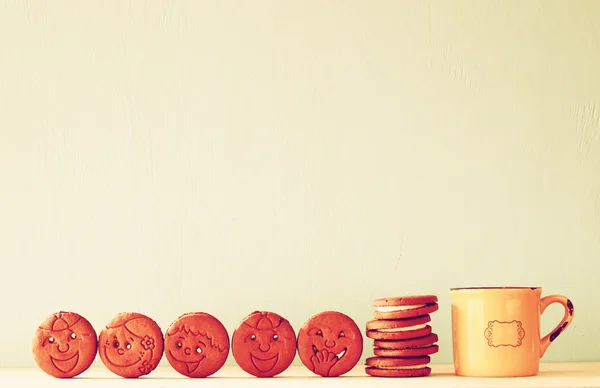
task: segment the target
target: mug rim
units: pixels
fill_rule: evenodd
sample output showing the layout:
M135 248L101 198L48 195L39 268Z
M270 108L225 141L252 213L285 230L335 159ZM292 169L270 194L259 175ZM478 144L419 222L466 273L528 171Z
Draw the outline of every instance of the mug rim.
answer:
M450 288L450 291L467 291L488 290L537 290L543 287L538 287L516 286L471 286L469 287L460 287Z

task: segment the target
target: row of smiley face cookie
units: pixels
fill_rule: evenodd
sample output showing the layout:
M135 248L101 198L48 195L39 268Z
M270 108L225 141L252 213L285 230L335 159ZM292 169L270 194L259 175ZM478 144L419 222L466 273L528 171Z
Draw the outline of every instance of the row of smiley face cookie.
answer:
M107 324L98 337L90 322L78 314L70 312L59 312L48 316L36 331L33 343L33 354L37 365L46 373L57 378L69 378L77 376L89 368L98 353L104 365L115 374L128 378L134 378L149 374L156 368L164 353L170 365L178 372L189 377L207 377L215 373L224 365L230 350L230 341L227 331L218 319L206 313L188 313L181 316L171 324L164 336L158 325L149 317L136 313L120 313ZM363 338L357 325L350 317L339 312L329 311L318 313L305 322L297 337L289 321L274 312L256 311L244 318L233 334L231 341L231 352L236 362L245 372L258 377L271 377L280 374L290 366L297 352L303 364L315 374L326 377L340 376L353 368L362 356Z

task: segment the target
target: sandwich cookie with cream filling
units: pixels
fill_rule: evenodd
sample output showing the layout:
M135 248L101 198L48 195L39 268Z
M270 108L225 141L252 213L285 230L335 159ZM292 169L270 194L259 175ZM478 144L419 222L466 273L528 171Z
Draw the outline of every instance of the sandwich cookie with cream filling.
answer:
M382 357L416 357L430 355L437 353L439 349L437 344L433 344L427 346L410 348L400 349L392 349L374 348L374 355Z
M423 295L419 296L410 296L383 298L375 299L372 304L375 309L373 314L375 319L402 319L416 317L432 313L438 310L438 298L434 295Z
M386 320L372 320L366 323L366 337L376 340L383 340L390 341L403 340L421 337L428 335L432 332L431 326L426 323L431 322L431 318L428 314L424 316L406 319Z
M401 349L420 348L429 346L434 344L438 341L438 337L436 333L431 333L431 334L424 336L416 338L403 340L375 340L373 344L374 348L379 349Z
M377 357L370 357L366 359L366 366L365 370L368 375L375 377L418 377L427 376L431 373L431 369L428 365L430 361L430 357L426 356L421 357L399 358Z

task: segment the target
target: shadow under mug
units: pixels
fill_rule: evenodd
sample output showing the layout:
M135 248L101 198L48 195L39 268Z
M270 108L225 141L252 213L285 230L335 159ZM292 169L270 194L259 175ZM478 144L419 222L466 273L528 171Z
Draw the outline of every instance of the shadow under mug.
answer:
M492 377L517 377L538 375L540 360L549 346L570 324L574 315L574 307L569 299L560 295L541 297L542 289L538 287L472 287L450 289L452 305L452 332L455 374L461 376ZM540 339L540 318L547 307L554 303L560 303L565 310L562 320L550 333Z

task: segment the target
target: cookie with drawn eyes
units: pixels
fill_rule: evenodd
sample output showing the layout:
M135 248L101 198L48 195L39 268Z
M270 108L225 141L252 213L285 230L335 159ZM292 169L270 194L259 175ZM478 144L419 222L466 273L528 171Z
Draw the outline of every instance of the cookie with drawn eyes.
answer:
M77 313L61 311L48 316L37 329L34 336L32 350L35 362L41 370L54 377L61 378L71 378L77 376L87 370L93 362L96 356L98 340L96 333L89 321Z
M111 320L101 332L99 338L99 354L104 365L112 372L122 377L135 378L151 373L157 366L162 357L164 342L161 329L154 320L141 313L120 313Z
M363 338L360 330L355 321L343 313L334 311L324 311L310 317L301 328L298 335L298 354L303 364L314 373L323 377L334 377L342 375L348 372L358 363L363 351Z
M244 318L232 335L232 353L237 364L246 372L257 377L274 377L287 369L295 358L297 341L295 333L289 321L276 313L265 311L255 311Z
M228 357L230 346L228 333L222 323L216 318L209 314L200 312L194 312L182 315L171 324L165 335L165 354L168 361L173 368L182 375L194 378L208 377L222 368Z

